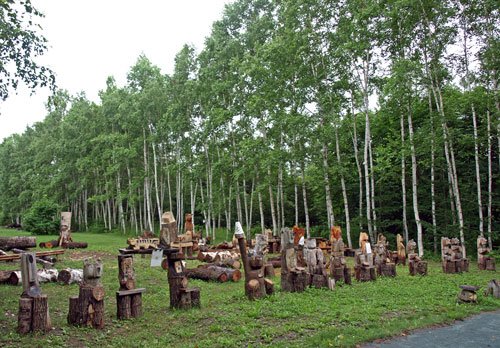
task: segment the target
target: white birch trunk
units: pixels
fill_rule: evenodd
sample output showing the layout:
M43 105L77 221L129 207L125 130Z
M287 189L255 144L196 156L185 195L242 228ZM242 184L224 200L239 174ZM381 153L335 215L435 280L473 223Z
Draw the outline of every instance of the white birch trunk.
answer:
M306 234L307 238L310 238L310 223L308 210L307 197L306 185L305 178L305 164L303 164L302 167L302 187L303 195L304 209L306 228Z
M335 225L335 220L333 210L333 206L331 197L331 193L329 180L328 169L329 169L328 164L328 159L327 146L323 143L322 147L323 163L324 184L325 188L325 193L327 213L327 221L329 229Z
M403 220L403 228L404 234L405 244L407 244L409 239L408 234L407 212L406 197L406 176L405 171L406 173L405 162L405 131L404 118L402 113L401 115L400 121L401 131L401 144L402 142L401 151L401 176L402 198Z
M341 184L343 196L346 224L346 234L349 248L352 248L351 231L350 219L349 208L347 193L343 172L341 171ZM335 140L337 159L338 164L341 169L342 170L341 156L338 135L338 131L335 126Z

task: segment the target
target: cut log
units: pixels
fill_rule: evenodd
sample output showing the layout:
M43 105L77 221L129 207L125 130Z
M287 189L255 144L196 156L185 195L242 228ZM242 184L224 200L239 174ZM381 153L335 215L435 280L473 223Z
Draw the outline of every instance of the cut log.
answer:
M39 247L42 248L53 248L58 247L59 243L58 240L51 240L53 241L41 242L39 243Z
M36 247L36 237L29 237L20 236L16 237L0 237L0 249L6 250L10 250L13 248L17 248L21 249L32 248Z
M193 269L185 269L185 275L189 278L194 279L198 279L207 281L226 282L228 279L228 273L227 273L230 269L214 266L215 267L205 268L202 267Z
M67 268L60 271L58 275L57 280L61 283L67 285L75 283L81 284L83 280L83 270L81 269L71 269Z
M55 282L57 281L58 273L57 269L39 269L37 270L37 274L38 282L40 283Z
M48 313L48 304L47 295L43 295L36 296L32 298L33 302L32 317L32 332L47 332L50 328L50 321Z
M264 280L266 292L267 295L272 295L274 292L274 282L272 280L265 278Z
M0 255L8 255L6 252L0 249Z
M261 297L261 294L259 280L255 279L250 279L252 280L248 281L246 285L247 295L250 300L253 300Z
M79 248L86 248L88 247L88 243L84 242L67 242L61 245L64 248L72 249Z
M26 334L31 331L32 313L32 306L33 302L32 298L21 297L19 301L19 305L18 322L17 332L21 334Z
M15 284L11 284L10 282L11 274L16 271L0 271L0 284L6 284L17 285L17 283Z
M227 268L218 266L214 264L207 264L205 265L199 265L198 268L211 269L215 271L222 272L226 274L227 275L227 279L233 281L233 282L237 282L242 278L241 271L240 271L236 269Z

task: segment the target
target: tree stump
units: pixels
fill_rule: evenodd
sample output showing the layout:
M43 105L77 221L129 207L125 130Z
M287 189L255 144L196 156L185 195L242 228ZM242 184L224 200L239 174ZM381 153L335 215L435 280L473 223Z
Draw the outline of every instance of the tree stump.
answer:
M488 284L486 289L485 292L485 296L491 295L495 298L500 298L500 281L498 280L491 280Z
M142 316L142 293L146 290L143 288L136 289L135 276L135 272L133 266L133 255L117 255L118 263L118 278L120 286L119 291L116 292L117 310L117 319L128 319Z
M267 277L273 277L275 276L275 272L274 267L272 263L269 262L265 265L264 270L264 276Z

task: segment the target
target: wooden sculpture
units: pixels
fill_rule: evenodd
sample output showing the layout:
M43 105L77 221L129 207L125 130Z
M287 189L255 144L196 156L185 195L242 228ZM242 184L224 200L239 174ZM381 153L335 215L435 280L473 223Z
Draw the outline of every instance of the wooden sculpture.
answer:
M316 239L312 238L307 238L305 244L304 255L306 262L309 275L309 285L317 288L328 287L332 289L334 288L334 280L330 285L326 270L324 256L322 250L316 246Z
M103 272L103 266L100 259L94 260L89 258L84 260L83 273L83 281L80 285L79 292L79 296L73 296L69 298L69 306L68 323L73 325L90 326L97 329L104 329L104 298L105 294L104 289L101 283L101 279Z
M488 242L487 239L480 235L477 239L477 258L478 266L479 270L495 270L495 260L493 257L489 256L488 255L491 250L488 246Z
M412 239L408 242L407 246L408 252L408 257L409 273L412 277L418 274L421 275L427 275L427 261L423 261L418 255L415 251L416 247L416 242Z
M304 267L298 265L296 248L294 244L294 233L288 228L283 228L281 232L281 287L282 291L291 292L301 292L305 290L308 283L309 275Z
M142 316L142 293L146 290L143 288L136 288L136 283L135 272L133 266L133 255L118 255L118 277L120 286L119 291L116 292L117 308L117 319L125 319L134 318Z
M331 246L330 265L330 273L336 282L342 281L346 284L351 285L351 274L350 270L347 266L344 254L345 248L344 243L342 237L341 230L340 226L334 226L331 228L330 239Z
M442 268L444 273L456 273L467 272L469 267L469 263L468 259L464 258L463 247L457 238L450 239L442 236L441 242Z
M200 288L188 288L188 279L185 273L185 268L183 262L184 255L179 252L179 249L171 249L166 249L168 264L168 276L170 299L170 308L188 309L194 307L200 307L201 303L200 298Z
M51 324L47 295L42 294L39 285L37 273L35 257L34 253L26 253L21 255L21 272L23 291L19 302L18 325L17 331L21 334L25 334L31 332L45 332L50 330Z
M373 256L368 236L365 232L361 232L359 239L359 249L355 253L355 276L358 281L371 281L376 280L376 271L373 262Z
M374 248L374 263L377 270L377 274L380 276L392 276L392 277L396 276L396 268L394 262L392 262L388 248L388 243L385 236L381 232L378 236L377 241Z

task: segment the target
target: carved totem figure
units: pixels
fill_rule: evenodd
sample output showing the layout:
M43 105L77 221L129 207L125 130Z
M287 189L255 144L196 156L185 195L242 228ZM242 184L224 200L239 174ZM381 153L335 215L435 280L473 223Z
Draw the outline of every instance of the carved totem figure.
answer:
M477 254L478 266L479 270L495 270L495 259L492 257L488 256L488 253L492 250L488 247L488 243L487 239L480 235L477 239Z
M172 212L165 212L162 216L160 236L160 244L164 247L168 247L176 241L178 232L177 224Z
M379 233L377 241L374 248L374 260L375 266L377 270L378 275L387 276L396 276L396 269L395 265L392 261L388 249L388 243L385 236Z
M463 247L458 239L454 238L450 239L442 236L441 244L442 250L441 249L442 257L442 267L444 273L455 273L466 272L468 271L469 263L468 259L464 258Z
M403 237L399 234L397 234L397 255L396 264L399 264L406 265L406 252L405 247L403 241Z
M142 293L146 290L143 288L136 289L135 274L133 266L133 255L118 255L118 267L119 271L118 276L120 287L119 291L116 292L117 308L117 319L126 319L138 317L142 315Z
M75 325L91 326L98 329L104 328L104 289L101 283L101 279L103 272L103 266L100 259L94 260L89 258L84 260L83 273L83 281L80 285L79 292L79 296L72 296L69 300L69 306L68 323Z
M426 275L427 273L427 262L422 260L421 259L415 251L416 247L416 243L413 239L409 241L408 242L407 246L408 252L408 256L409 272L411 276L414 276L418 274L421 275Z
M351 275L350 270L347 266L344 254L345 248L344 243L342 237L341 230L340 226L334 226L331 228L330 239L331 246L330 265L330 275L334 278L335 282L342 281L346 284L351 284Z
M323 252L320 248L316 246L316 239L312 238L308 238L305 242L304 255L310 277L309 285L318 288L325 287L329 287L328 277L326 269L324 256ZM333 290L333 284L330 286Z
M71 235L71 219L72 213L70 212L61 212L60 229L60 234L58 244L60 246L62 246L73 241Z
M355 255L355 276L358 281L369 281L376 280L376 271L373 262L373 256L368 235L364 232L360 232L359 243L360 249L356 250Z
M281 231L281 287L282 291L293 292L302 292L307 287L309 276L305 268L298 265L296 248L294 244L294 233L288 228L283 228Z

